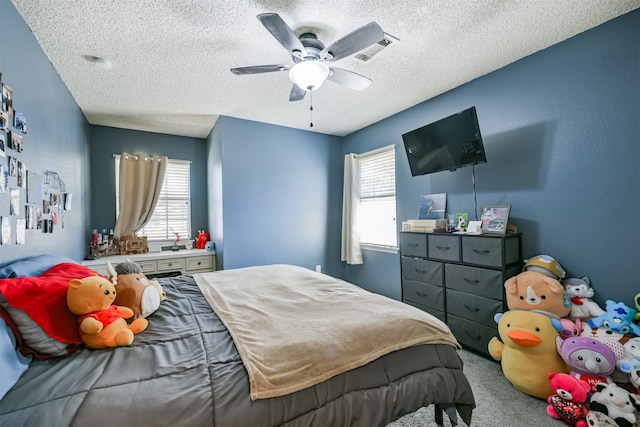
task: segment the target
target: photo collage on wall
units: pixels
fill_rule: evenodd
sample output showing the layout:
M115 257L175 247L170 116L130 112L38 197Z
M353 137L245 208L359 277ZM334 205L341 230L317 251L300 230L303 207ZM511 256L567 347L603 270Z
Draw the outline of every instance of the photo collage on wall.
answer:
M0 245L18 244L22 245L27 244L27 230L38 230L44 233L53 233L56 227L64 228L64 212L71 209L71 194L66 193L65 184L56 172L48 170L38 173L28 169L22 158L24 151L30 148L27 136L27 118L24 112L16 111L14 104L14 92L8 84L4 82L0 72L0 81L2 105L0 111Z

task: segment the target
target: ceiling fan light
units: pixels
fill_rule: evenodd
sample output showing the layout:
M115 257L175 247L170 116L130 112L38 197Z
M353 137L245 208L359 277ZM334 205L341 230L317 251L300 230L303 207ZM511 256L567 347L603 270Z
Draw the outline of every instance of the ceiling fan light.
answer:
M312 60L296 63L290 70L289 73L290 80L300 88L308 91L312 91L318 89L328 77L330 72L329 67L324 62Z

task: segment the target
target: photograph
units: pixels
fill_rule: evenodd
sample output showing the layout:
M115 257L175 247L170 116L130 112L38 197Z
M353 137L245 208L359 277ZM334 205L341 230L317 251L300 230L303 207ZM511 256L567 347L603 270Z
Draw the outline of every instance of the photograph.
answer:
M20 208L20 190L18 189L11 189L10 192L10 215L19 215L20 211L19 206Z
M0 129L0 157L5 157L6 155L6 134L2 131Z
M8 131L9 129L9 116L8 112L0 110L0 131Z
M25 234L26 226L26 222L24 218L17 218L16 221L16 244L20 245L24 245L26 243Z
M455 214L456 220L456 225L455 229L462 230L466 229L469 221L468 217L468 213L457 213Z
M70 193L65 193L63 194L64 206L64 210L71 210L72 202L72 194Z
M425 195L420 196L420 202L418 219L444 219L445 215L447 194L445 193Z
M5 193L7 189L8 183L8 167L5 165L0 164L0 193Z
M14 132L10 132L11 138L10 148L18 152L22 152L23 150L23 137Z
M10 218L6 216L2 216L4 217L1 217L1 241L2 245L10 244L11 240L11 227Z
M14 127L19 131L26 135L27 132L27 120L25 116L21 113L17 111L15 112L14 121Z
M17 159L14 157L9 157L9 176L13 177L17 175Z
M42 199L42 177L38 174L31 171L27 171L27 203L32 204L40 204Z
M19 161L17 161L17 185L22 188L26 188L26 166L23 162Z
M13 93L12 89L8 86L2 83L2 110L7 112L11 117L14 114L13 109Z
M484 206L481 210L481 214L482 232L490 234L506 234L511 205L498 205L494 206Z

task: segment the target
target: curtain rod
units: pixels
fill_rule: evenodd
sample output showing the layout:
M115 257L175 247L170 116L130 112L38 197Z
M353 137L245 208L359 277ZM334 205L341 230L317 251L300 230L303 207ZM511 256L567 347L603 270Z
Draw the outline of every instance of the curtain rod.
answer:
M192 162L188 160L178 159L169 159L168 157L168 160L174 163L184 163L191 164ZM137 155L126 153L130 156L136 159L138 158L138 155ZM121 156L121 154L113 154L113 157L116 158L120 158ZM154 156L150 156L148 157L152 157Z

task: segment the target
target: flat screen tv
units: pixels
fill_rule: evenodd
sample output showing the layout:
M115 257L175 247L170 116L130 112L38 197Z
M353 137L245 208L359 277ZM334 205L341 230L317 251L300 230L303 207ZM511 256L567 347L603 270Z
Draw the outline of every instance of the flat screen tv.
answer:
M403 140L412 176L417 176L447 170L452 171L458 168L482 163L486 163L486 157L478 122L475 106L409 132L402 135Z

